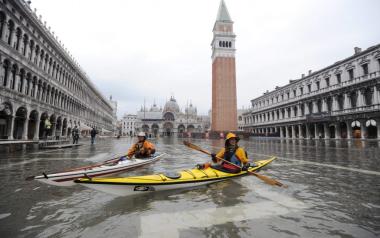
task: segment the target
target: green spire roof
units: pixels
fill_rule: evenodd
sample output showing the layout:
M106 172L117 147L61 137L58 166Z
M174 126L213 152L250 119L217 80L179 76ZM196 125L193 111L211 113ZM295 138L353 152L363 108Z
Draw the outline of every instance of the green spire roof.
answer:
M219 7L216 21L232 22L231 18L228 11L225 3L224 0L221 0Z

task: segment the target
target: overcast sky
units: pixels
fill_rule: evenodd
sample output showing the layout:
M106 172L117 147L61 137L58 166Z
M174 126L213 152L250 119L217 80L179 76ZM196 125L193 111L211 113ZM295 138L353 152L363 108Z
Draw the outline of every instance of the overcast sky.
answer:
M185 108L187 102L191 100L201 114L206 114L211 106L211 51L212 29L215 21L220 0L71 0L32 0L32 5L62 41L101 92L108 98L110 94L118 103L118 117L126 113L135 113L145 101L148 107L155 101L162 107L167 99L174 95L181 108ZM375 0L224 0L234 23L234 29L236 36L236 58L238 107L248 107L251 99L261 96L263 92L288 83L290 79L296 79L311 69L315 71L353 54L355 45L364 49L380 43L379 21L380 17L380 0Z

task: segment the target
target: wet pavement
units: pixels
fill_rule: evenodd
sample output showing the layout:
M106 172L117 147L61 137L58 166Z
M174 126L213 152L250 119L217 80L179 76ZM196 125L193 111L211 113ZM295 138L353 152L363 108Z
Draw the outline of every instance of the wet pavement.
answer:
M43 172L54 172L73 167L87 165L111 158L115 155L125 153L132 142L129 138L118 139L101 139L92 147L87 140L82 147L42 151L31 150L0 154L0 178L3 184L0 189L0 237L256 237L380 237L380 141L347 141L323 140L319 141L264 139L241 140L239 144L247 149L250 159L256 160L265 159L272 155L279 156L277 160L260 172L289 185L287 189L269 186L254 176L249 176L186 190L162 192L128 197L117 197L85 188L79 185L71 187L55 187L33 181L24 181L25 177ZM155 163L124 174L125 175L138 175L187 169L206 161L208 157L196 151L191 150L182 145L182 140L175 138L162 138L154 141L157 145L158 151L168 153L165 157ZM215 152L224 144L222 140L191 140L195 144Z

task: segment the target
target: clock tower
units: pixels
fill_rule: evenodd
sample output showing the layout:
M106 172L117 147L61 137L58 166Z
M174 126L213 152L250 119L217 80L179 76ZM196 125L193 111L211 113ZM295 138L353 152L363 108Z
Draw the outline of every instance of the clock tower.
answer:
M233 24L225 3L224 0L221 0L213 30L213 39L211 44L212 48L212 122L211 126L212 131L222 132L231 131L237 131L237 107L236 84L235 57L235 40L236 36L233 31Z

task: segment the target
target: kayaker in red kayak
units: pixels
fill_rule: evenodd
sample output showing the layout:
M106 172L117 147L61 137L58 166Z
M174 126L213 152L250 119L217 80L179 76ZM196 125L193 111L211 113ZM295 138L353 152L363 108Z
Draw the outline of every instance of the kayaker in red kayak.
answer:
M220 163L220 169L227 172L236 173L240 172L241 169L238 167L242 167L245 168L245 166L249 165L246 151L241 147L238 146L239 137L237 136L233 133L228 133L225 140L225 147L220 150L217 154L211 154L212 160L215 163ZM220 160L216 157L222 158L227 161L231 162L232 164L222 161L218 161ZM232 165L236 164L237 166Z
M145 158L149 157L155 153L155 146L150 142L146 140L146 134L143 132L139 132L137 136L138 138L138 142L133 145L132 146L129 150L127 156L127 157L132 158L134 155L135 157L136 158Z

